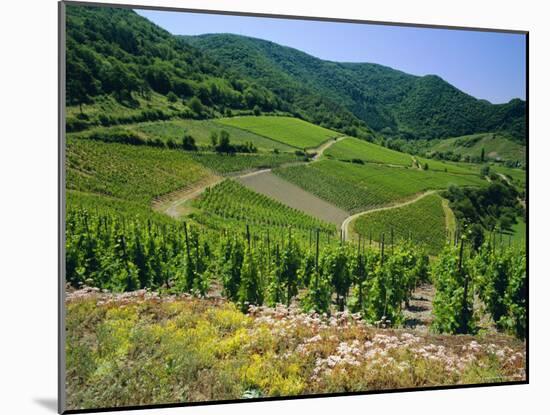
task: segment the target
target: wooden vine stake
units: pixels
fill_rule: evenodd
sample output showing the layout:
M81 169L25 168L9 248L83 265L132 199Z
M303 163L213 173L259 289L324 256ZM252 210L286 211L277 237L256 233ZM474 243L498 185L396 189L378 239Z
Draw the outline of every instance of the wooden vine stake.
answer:
M318 283L319 267L319 229L317 229L316 232L316 247L315 266L315 288L317 291L318 287Z
M381 256L381 265L385 264L384 263L384 235L382 232L381 239L381 250L380 248Z
M190 251L188 235L187 227L187 223L185 222L183 223L185 239L187 258L188 262L190 262Z

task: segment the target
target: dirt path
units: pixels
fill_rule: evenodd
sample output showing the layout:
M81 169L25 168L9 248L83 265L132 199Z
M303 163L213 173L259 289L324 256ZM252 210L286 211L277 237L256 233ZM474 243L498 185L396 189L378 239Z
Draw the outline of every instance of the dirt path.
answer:
M312 159L312 161L318 161L322 156L326 149L330 147L334 144L348 137L344 136L335 139L331 139L328 141L322 144L313 150L316 154L315 155Z
M444 211L445 217L445 221L447 232L451 235L455 232L456 228L456 218L453 211L452 210L449 205L449 200L445 199L442 199L442 206Z
M352 221L357 218L364 215L371 213L380 211L389 210L401 207L414 203L427 196L438 192L438 190L429 190L417 196L412 199L399 203L383 207L366 210L347 217L341 224L341 230L344 240L347 240L349 237L349 227Z
M501 177L508 185L513 186L511 182L507 176L501 173L497 173L497 175ZM524 209L526 209L526 205L525 200L521 199L518 195L517 199Z
M289 206L313 215L317 217L339 225L347 213L324 201L312 195L308 197L304 194L310 194L290 183L286 187L276 181L271 172L271 168L242 172L238 172L228 175L258 192L269 196ZM167 194L153 201L153 209L164 213L174 218L189 214L192 210L191 201L201 195L207 188L212 187L224 180L224 176L212 175L199 181L188 187ZM316 153L311 162L318 161L326 149L335 143L347 138L345 136L332 139L311 150ZM311 204L319 204L317 208ZM275 184L274 189L269 188ZM286 183L283 179L277 179ZM304 164L304 161L297 164ZM265 177L266 182L262 183Z
M432 304L435 293L434 285L429 284L421 284L412 294L411 299L409 302L409 306L403 310L405 319L404 325L405 327L421 331L428 331L430 325L433 318L432 313L433 308Z
M190 203L189 202L200 195L208 188L214 186L224 180L224 178L216 175L211 175L183 189L178 190L165 195L161 198L157 199L153 202L153 209L164 213L174 218L187 214L191 211Z
M501 177L508 185L511 185L511 183L508 177L505 175L501 173L497 173L497 175Z

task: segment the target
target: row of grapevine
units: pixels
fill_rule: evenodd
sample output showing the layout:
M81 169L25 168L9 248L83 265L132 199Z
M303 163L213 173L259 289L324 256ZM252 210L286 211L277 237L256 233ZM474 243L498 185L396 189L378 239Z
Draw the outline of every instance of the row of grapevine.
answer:
M200 209L202 215L217 216L226 220L231 219L245 223L261 225L265 227L286 227L290 226L303 230L319 228L325 233L335 233L335 226L322 221L295 209L289 207L266 196L255 192L232 180L227 179L212 188L207 188L200 198L195 201L194 206Z
M139 220L107 213L98 214L84 209L71 209L67 215L66 245L67 282L74 286L84 284L114 291L128 291L143 288L179 293L186 292L204 296L213 282L220 283L227 298L237 303L245 312L250 305L267 305L300 303L304 309L328 313L335 308L341 310L348 308L363 315L367 321L394 325L403 321L402 308L417 283L428 278L428 259L423 251L406 242L385 250L383 241L377 250L361 242L357 244L345 243L335 238L322 241L326 236L318 230L310 233L308 244L291 228L285 228L285 235L265 233L253 235L247 225L243 233L232 229L220 232L208 231L201 227L178 223L170 224Z
M435 189L446 189L451 183L460 186L486 186L487 182L476 176L455 174L437 171L427 171L401 167L394 167L373 163L359 164L327 159L313 164L285 167L275 169L274 173L325 200L349 212L355 212L378 207L402 200L422 192Z
M332 309L359 311L367 321L394 325L402 322L402 310L417 283L432 278L436 288L433 329L441 332L467 333L476 331L480 311L489 314L499 329L524 337L526 328L526 259L524 250L499 244L497 238L490 238L478 251L466 245L466 237L455 235L430 268L424 251L411 241L394 242L390 232L385 242L382 234L377 245L367 238L351 243L344 243L333 235L319 230L282 227L252 228L237 222L226 228L214 230L200 226L118 213L114 210L95 210L72 206L67 213L66 234L66 260L67 282L76 287L82 284L118 292L145 288L176 293L187 292L206 296L212 283L220 284L225 296L246 311L249 305L268 305L298 303L305 309L329 313Z
M434 320L433 327L436 331L448 333L474 333L477 329L477 323L481 313L487 313L492 319L497 328L525 339L527 322L526 308L527 292L526 253L524 248L497 246L487 240L478 250L467 248L465 243L466 237L462 236L458 245L449 244L434 264L433 275L436 291L434 302ZM475 306L477 301L481 302L479 307Z

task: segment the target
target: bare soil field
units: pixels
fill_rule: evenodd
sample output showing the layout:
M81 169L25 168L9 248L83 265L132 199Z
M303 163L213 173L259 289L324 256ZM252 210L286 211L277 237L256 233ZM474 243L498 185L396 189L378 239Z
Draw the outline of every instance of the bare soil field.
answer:
M275 175L270 171L265 171L257 174L240 177L238 181L249 188L257 192L272 198L286 205L304 212L338 226L350 215L347 212L305 191L299 187L286 181Z

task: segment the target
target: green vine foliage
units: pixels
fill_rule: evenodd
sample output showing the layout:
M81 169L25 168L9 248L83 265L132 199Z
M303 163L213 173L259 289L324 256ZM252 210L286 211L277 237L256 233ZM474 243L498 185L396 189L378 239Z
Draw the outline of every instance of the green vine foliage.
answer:
M318 256L316 238L310 238L308 243L293 235L292 230L284 230L271 239L269 235L222 231L208 231L196 224L168 223L162 219L144 220L138 216L96 212L88 209L72 208L67 212L66 255L67 282L74 287L85 285L117 292L147 289L177 293L185 292L200 296L207 295L212 284L219 284L225 297L246 311L250 305L268 305L300 303L305 310L328 314L333 310L348 310L361 314L365 321L384 326L400 326L404 320L403 311L416 287L431 280L435 286L433 330L446 333L475 333L477 316L473 313L473 298L479 299L483 311L491 315L498 329L524 339L526 331L526 252L517 248L498 249L486 243L476 251L464 245L462 260L459 247L449 246L432 262L432 269L425 251L410 242L402 241L381 250L352 243L327 240Z
M436 292L434 299L433 306L434 322L433 320L432 329L437 332L446 333L470 333L475 331L475 324L473 312L473 292L471 278L465 266L461 266L460 249L461 248L449 245L444 250L434 265L432 271Z

